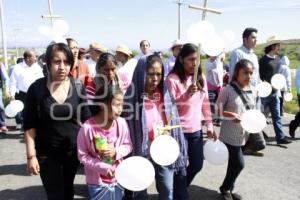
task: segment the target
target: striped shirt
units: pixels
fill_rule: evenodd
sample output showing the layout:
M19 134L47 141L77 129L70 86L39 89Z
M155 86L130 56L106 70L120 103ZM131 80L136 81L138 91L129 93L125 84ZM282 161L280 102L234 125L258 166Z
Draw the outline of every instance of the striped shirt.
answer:
M240 115L241 116L246 110L246 109L240 97L231 85L227 85L220 93L217 100L217 104L222 110L220 111L226 111L236 113ZM221 126L219 138L222 142L226 143L233 146L242 146L245 142L245 132L242 128L240 123L236 123L231 120L224 118L224 119ZM253 88L249 88L249 89L242 91L242 93L246 99L249 104L249 105L252 109L254 105L256 109L260 107L259 106L256 102L256 95L255 97L256 92L254 92Z

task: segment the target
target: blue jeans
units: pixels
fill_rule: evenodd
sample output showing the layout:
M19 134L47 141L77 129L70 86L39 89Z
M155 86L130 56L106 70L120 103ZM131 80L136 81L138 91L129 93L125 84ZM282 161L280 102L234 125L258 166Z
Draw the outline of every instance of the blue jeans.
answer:
M5 126L5 117L4 108L3 99L3 95L2 88L0 88L0 128L4 126Z
M203 137L202 130L192 133L185 133L185 138L188 145L188 155L189 159L188 162L187 173L186 175L179 173L175 173L174 176L174 200L187 200L188 198L188 192L187 188L191 183L194 178L198 172L202 169L203 165Z
M243 155L242 148L239 146L234 146L227 144L225 144L228 150L229 154L229 156L227 170L225 178L221 187L222 190L231 190L231 192L234 188L234 184L241 171L242 171L245 165L244 157Z
M158 192L158 200L172 200L173 198L173 179L174 171L167 166L161 166L153 162L152 163L154 167L155 171L156 188ZM136 200L146 200L148 199L147 190L143 190L143 191L133 193L133 199Z
M122 200L122 196L123 189L119 184L115 183L111 184L103 185L94 185L88 184L88 188L89 194L91 200Z
M261 102L264 108L264 109L268 107L269 107L271 113L273 124L274 129L276 136L276 138L277 142L285 137L285 134L283 133L281 120L280 113L280 101L278 95L275 93L273 93L267 97L263 98L261 98Z

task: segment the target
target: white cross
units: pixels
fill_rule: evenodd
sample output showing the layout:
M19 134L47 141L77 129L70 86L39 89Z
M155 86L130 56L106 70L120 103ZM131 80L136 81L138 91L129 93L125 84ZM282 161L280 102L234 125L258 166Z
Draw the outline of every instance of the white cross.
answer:
M53 15L52 12L52 7L51 0L48 0L48 3L49 15L43 15L40 17L45 18L50 18L51 22L52 27L53 25L53 19L63 18L61 17L63 16L57 15Z
M190 8L198 10L202 10L202 20L205 20L206 16L206 12L209 12L217 14L222 14L222 12L217 10L211 9L207 7L207 1L209 0L204 0L204 2L203 7L194 5L189 5L189 9Z

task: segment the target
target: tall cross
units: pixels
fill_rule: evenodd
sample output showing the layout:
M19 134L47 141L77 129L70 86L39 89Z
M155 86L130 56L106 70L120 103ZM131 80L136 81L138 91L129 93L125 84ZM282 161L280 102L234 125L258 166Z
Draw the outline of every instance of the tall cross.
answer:
M49 18L51 21L51 25L53 28L53 19L63 18L61 16L57 15L53 15L52 12L52 5L51 0L48 0L48 3L49 15L43 15L40 17L45 18Z
M209 12L217 14L222 14L222 12L217 10L211 9L207 7L207 1L209 0L204 0L204 2L203 7L194 5L189 5L189 9L190 8L198 10L202 10L202 20L205 20L206 16L206 13Z

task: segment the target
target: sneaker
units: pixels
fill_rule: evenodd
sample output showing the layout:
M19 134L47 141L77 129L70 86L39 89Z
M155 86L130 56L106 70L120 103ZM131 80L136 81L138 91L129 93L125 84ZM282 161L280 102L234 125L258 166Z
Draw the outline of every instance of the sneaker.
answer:
M263 157L264 155L264 153L263 152L255 151L254 151L250 149L245 149L244 151L243 149L243 154L246 155L250 155L259 157Z
M233 199L232 195L230 191L224 191L223 188L222 190L220 186L219 190L220 188L220 192L223 198L223 200L233 200Z
M2 126L1 128L1 132L5 133L8 132L8 128L6 126Z
M18 130L20 130L22 128L22 124L17 124L15 129Z
M231 193L232 197L233 200L242 200L242 196L236 193Z
M277 144L289 144L293 141L289 140L287 137L283 137L285 138L279 140L278 142L277 140Z

